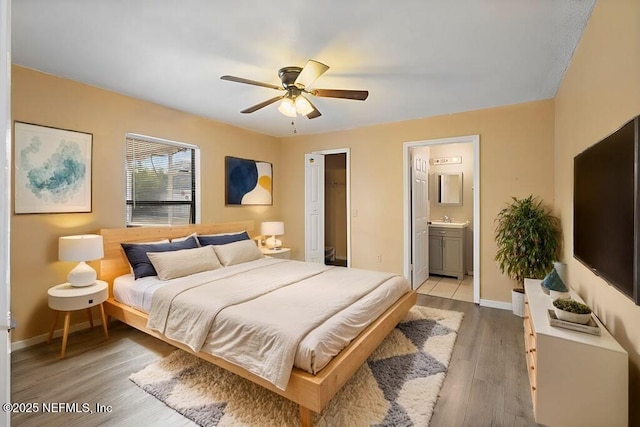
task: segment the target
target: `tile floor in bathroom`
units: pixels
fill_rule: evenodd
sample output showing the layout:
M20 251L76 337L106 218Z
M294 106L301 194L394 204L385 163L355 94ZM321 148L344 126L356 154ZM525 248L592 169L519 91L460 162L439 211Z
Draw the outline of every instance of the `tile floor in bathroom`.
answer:
M469 302L473 302L473 276L465 275L463 280L459 280L454 277L448 277L432 275L417 289L417 293L445 298Z

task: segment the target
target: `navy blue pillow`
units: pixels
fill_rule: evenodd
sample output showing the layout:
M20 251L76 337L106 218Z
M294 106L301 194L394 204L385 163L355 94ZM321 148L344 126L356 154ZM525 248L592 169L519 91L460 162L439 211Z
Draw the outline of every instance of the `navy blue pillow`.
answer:
M241 233L226 234L207 236L197 236L201 246L212 245L222 245L239 241L245 240L249 240L248 233L245 231Z
M167 243L143 244L136 244L120 243L123 248L131 266L136 280L137 279L148 276L156 276L157 273L147 255L147 252L162 252L175 251L183 249L190 249L199 247L194 237L190 237L184 241Z

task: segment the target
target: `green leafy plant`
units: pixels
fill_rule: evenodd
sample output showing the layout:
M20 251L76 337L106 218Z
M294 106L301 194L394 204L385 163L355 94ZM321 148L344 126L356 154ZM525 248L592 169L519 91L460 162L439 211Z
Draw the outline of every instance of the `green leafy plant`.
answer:
M591 313L591 309L586 305L574 300L566 299L557 299L553 301L554 307L558 308L558 309L577 314L587 314Z
M497 224L495 238L498 248L495 259L499 264L500 270L518 283L521 288L526 277L542 279L551 269L560 249L560 221L548 211L544 207L541 200L531 195L523 199L512 198L513 202L500 211L496 219Z

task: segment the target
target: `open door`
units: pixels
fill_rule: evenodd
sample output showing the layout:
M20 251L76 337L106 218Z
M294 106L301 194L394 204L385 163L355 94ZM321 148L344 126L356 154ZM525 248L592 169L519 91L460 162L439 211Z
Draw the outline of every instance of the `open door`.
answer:
M3 148L0 155L0 184L2 188L0 199L0 400L4 403L11 402L10 383L10 357L11 347L9 330L11 326L11 320L9 311L10 291L9 259L10 237L11 177L11 153L12 141L10 100L11 68L11 9L9 0L0 0L0 65L2 80L0 84L0 133L2 140ZM0 425L10 426L10 411L5 410L0 418Z
M315 153L305 154L305 261L324 264L324 188L325 183L324 172L324 155Z
M428 156L424 153L428 148L422 148L419 153L415 150L412 151L411 185L412 235L412 288L417 289L429 276L429 208L428 185L428 175L429 165Z

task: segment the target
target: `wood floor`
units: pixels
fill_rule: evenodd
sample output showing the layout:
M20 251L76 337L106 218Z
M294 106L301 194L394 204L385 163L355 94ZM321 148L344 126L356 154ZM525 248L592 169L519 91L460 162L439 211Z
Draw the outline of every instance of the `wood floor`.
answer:
M50 345L42 344L12 353L12 403L38 402L41 406L39 414L14 414L11 421L14 426L174 426L190 426L195 425L143 391L127 379L129 375L173 351L174 347L117 322L110 324L110 339L105 341L100 327L70 335L65 360L59 360L60 339L54 340ZM418 304L432 307L465 312L465 316L456 343L449 368L431 423L431 427L472 426L534 426L523 348L522 320L508 311L479 307L470 303L422 295L418 295ZM86 403L93 413L71 412L72 406L65 407L64 403L78 403L78 412L83 410L82 404ZM96 404L111 406L111 412L96 413ZM42 413L42 402L50 403L50 408L58 413Z

